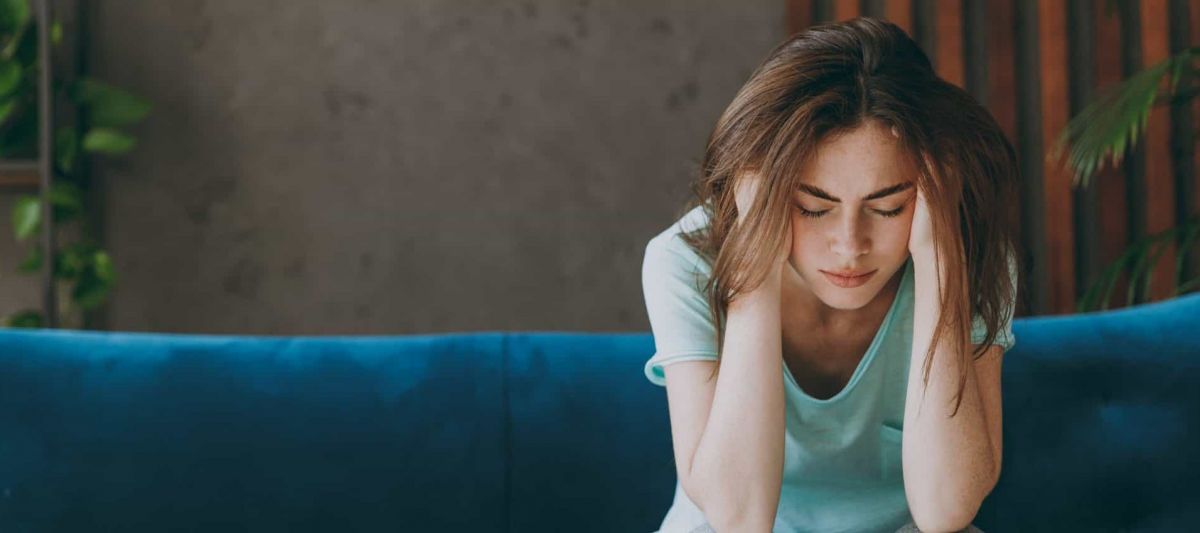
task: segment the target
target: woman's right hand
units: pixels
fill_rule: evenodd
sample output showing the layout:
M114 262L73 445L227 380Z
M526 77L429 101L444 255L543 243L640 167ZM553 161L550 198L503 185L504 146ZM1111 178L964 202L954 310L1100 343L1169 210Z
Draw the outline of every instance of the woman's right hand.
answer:
M737 209L737 222L739 226L743 223L762 181L761 175L754 173L748 173L742 175L735 183L735 202ZM780 249L775 253L774 264L780 267L786 265L791 252L792 242L792 219L791 214L790 200L785 219L785 227Z

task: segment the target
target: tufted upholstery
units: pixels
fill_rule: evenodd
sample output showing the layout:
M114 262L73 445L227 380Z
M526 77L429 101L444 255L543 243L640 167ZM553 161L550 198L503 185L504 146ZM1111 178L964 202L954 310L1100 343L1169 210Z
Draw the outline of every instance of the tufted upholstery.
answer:
M381 337L268 337L0 330L0 532L80 531L650 531L657 527L672 498L674 475L665 393L645 380L641 367L654 348L649 333L485 333ZM1017 344L1004 358L1004 475L974 522L987 532L1048 531L1188 530L1200 523L1200 300L1199 294L1129 309L1086 315L1015 320Z

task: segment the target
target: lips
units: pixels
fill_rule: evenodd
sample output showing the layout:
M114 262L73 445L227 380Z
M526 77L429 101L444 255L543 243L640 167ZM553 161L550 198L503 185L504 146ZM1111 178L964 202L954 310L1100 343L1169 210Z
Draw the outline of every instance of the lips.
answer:
M841 273L834 273L822 270L822 273L833 285L844 288L851 288L860 286L866 283L877 271L878 269L866 272L861 271L857 272L851 272L843 271L850 275L844 275Z
M860 271L821 271L841 277L848 278L853 278L860 277L867 274L874 272L875 271L858 270Z

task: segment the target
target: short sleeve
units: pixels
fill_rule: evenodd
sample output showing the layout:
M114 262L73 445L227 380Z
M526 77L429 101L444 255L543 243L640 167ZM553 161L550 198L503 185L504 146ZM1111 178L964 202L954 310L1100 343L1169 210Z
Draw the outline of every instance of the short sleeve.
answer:
M708 267L677 235L661 234L647 243L642 268L642 286L656 351L644 366L644 374L654 385L665 386L666 382L663 367L676 362L699 360L717 360L716 332L704 291L708 275Z
M1009 301L998 332L992 344L1002 345L1004 353L1008 351L1015 345L1016 340L1012 330L1012 321L1015 310L1015 302ZM987 333L985 324L980 316L976 315L973 318L971 337L971 344L979 344L984 341ZM1010 279L1015 290L1017 286L1018 274L1015 257L1010 254L1008 263Z

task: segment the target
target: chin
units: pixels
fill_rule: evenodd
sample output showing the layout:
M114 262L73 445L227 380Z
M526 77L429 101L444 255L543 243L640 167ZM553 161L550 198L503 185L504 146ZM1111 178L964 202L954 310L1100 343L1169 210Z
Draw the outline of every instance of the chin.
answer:
M845 289L834 287L832 291L828 289L817 293L817 296L828 306L835 309L846 311L850 311L860 309L868 305L873 299L877 292L875 288L868 285L852 289Z
M846 311L851 311L861 309L872 302L886 283L886 279L881 283L877 272L876 278L861 286L852 288L845 288L832 285L824 275L818 271L813 273L813 277L805 277L812 292L830 308Z

